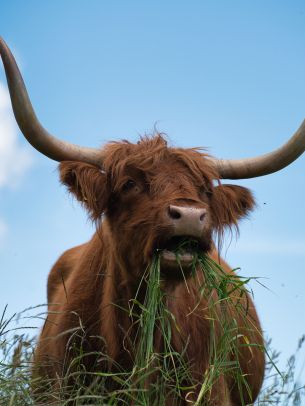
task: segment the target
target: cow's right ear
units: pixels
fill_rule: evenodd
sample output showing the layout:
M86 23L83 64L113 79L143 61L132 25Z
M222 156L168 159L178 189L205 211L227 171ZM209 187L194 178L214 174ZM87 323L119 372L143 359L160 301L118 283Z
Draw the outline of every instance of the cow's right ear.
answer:
M92 220L98 220L101 216L107 205L109 195L107 185L107 179L106 174L97 167L96 166L84 163L71 161L64 161L59 164L60 178L61 182L68 187L68 190L75 195L77 199L86 207Z

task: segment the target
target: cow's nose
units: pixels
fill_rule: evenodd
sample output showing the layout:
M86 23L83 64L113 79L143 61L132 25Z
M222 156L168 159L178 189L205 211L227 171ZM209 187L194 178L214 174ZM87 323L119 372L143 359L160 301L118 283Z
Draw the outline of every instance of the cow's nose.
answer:
M199 237L201 236L205 220L206 214L206 209L202 208L187 206L180 206L170 205L168 208L168 215L174 228L176 233L180 235L187 235Z

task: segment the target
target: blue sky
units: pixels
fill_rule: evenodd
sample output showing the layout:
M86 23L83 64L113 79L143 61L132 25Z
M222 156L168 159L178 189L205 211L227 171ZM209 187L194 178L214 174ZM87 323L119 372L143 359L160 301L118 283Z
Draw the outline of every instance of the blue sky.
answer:
M155 125L167 134L173 144L181 146L206 146L214 156L226 158L246 157L269 151L283 143L298 128L305 116L305 3L301 1L229 1L92 1L11 1L0 5L0 33L15 52L39 118L46 128L61 138L84 145L99 146L109 140L125 138L135 141L140 134L152 132ZM0 310L7 304L11 313L46 301L46 279L50 267L64 250L90 238L93 229L84 212L59 184L56 164L30 148L15 127L7 99L5 78L1 64L0 74ZM275 348L283 353L283 360L294 351L299 337L305 333L305 155L288 168L271 176L237 182L253 190L259 206L249 219L241 224L239 239L227 243L226 258L233 267L241 267L241 274L259 277L267 289L253 282L254 298L266 335L272 337Z

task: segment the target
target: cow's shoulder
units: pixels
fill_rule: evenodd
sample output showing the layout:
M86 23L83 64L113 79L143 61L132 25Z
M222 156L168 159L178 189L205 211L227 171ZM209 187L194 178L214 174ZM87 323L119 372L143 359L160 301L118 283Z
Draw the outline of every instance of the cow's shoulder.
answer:
M50 272L48 277L47 290L47 295L48 303L51 303L57 290L59 285L64 285L68 280L70 275L76 267L88 243L84 243L86 244L79 245L65 251L58 259L53 266Z

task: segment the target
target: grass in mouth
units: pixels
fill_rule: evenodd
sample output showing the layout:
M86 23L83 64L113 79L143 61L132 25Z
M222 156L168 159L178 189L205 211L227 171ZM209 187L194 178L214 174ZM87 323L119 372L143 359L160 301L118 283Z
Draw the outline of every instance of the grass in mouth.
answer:
M135 364L130 378L133 385L137 386L138 391L135 404L142 405L161 405L165 404L166 397L171 396L172 399L176 399L181 398L182 392L188 389L183 386L185 382L189 382L190 378L188 366L184 360L183 355L174 350L171 343L172 333L172 326L178 330L179 328L176 323L174 316L168 310L166 304L166 297L165 293L162 289L162 282L160 270L160 257L156 256L147 272L144 276L144 281L147 285L146 292L143 304L140 304L141 311L138 317L138 328L136 340L137 342ZM140 305L136 299L131 302ZM158 351L156 351L156 341L158 341Z
M242 335L238 328L237 322L228 309L235 309L243 317L246 328L253 329L248 323L246 316L248 310L245 306L247 294L246 284L251 280L238 277L234 272L228 274L214 261L206 255L197 252L192 265L191 278L197 278L198 296L198 306L203 298L208 304L207 314L202 314L202 317L209 317L210 327L209 347L210 353L209 368L202 372L202 382L193 381L190 368L185 359L183 352L178 354L172 346L171 341L173 327L179 333L179 326L176 322L174 315L170 313L166 305L167 299L166 293L162 289L162 281L160 271L160 256L155 257L148 273L146 296L142 308L140 319L139 338L134 373L138 372L144 378L137 381L141 389L136 404L148 405L165 403L165 398L169 395L178 402L179 399L191 398L196 388L200 387L199 394L194 401L195 406L204 404L210 395L212 387L222 375L229 376L237 383L242 400L245 387L251 397L251 391L243 374L238 360L239 346L243 338L243 346L253 346L246 333ZM184 249L195 245L182 241L176 252L178 264L179 262L179 255ZM156 352L154 346L154 338L159 335L161 339L161 347L163 351ZM187 280L181 268L188 293ZM201 279L198 270L202 272ZM197 309L193 308L191 313ZM264 347L259 349L264 351Z
M247 381L241 370L238 359L240 345L249 346L249 352L254 345L248 337L247 330L251 331L254 326L247 324L247 285L250 279L237 276L234 272L228 273L209 257L198 252L194 256L191 275L180 283L187 283L192 277L198 288L198 303L191 312L198 311L200 300L206 299L210 327L209 346L210 357L207 370L203 371L200 381L194 381L185 356L189 342L180 353L175 350L172 343L172 336L179 333L180 327L167 305L168 299L160 270L160 252L155 255L150 266L144 273L136 295L130 302L130 309L120 309L127 312L136 331L134 343L134 364L132 370L123 370L118 367L116 372L103 371L89 372L85 370L83 360L89 355L107 359L107 354L85 354L81 347L76 349L76 355L61 382L59 390L55 390L52 382L45 382L49 404L72 405L128 405L145 406L164 405L169 396L178 405L180 399L192 400L191 405L206 405L213 386L222 375L231 376L239 389L241 397L245 390L250 392ZM32 390L31 363L34 340L27 340L24 335L15 334L9 338L8 329L9 320L3 313L0 323L0 405L32 405L39 402L37 395L34 403ZM274 404L301 405L298 401L304 393L304 386L295 384L291 389L294 372L290 367L285 383L288 394L284 395L282 380L273 382L271 391L267 389L260 397L257 404L262 405ZM242 333L238 329L236 320L231 316L232 309L244 318L245 328ZM180 253L191 245L182 241L176 252L178 263ZM116 389L109 390L109 380L117 384ZM270 371L276 368L271 358L269 362ZM90 373L92 379L89 385L85 381ZM141 296L139 292L144 287L145 295ZM275 392L280 401L275 404ZM74 385L69 384L72 373ZM286 395L286 403L280 403ZM195 400L192 396L197 388ZM269 354L263 347L259 349L264 351Z

